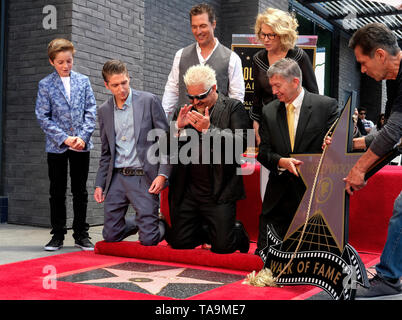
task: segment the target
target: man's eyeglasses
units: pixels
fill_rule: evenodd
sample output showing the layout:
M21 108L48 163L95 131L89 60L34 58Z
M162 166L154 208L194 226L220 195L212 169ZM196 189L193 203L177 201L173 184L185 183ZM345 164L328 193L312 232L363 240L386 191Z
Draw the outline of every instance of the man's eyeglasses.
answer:
M265 39L267 36L269 40L274 40L276 38L277 34L273 33L274 34L267 33L269 34L262 33L264 32L259 32L259 36L261 40L265 40Z
M207 91L199 95L191 95L187 93L188 98L191 100L197 99L198 100L202 100L206 98L209 94L212 89L212 87L210 87Z
M359 115L366 115L366 112L360 112Z

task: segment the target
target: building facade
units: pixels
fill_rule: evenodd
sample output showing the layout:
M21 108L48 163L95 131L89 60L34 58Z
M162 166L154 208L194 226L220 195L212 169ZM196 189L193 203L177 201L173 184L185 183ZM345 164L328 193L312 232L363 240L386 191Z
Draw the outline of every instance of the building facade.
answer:
M176 51L194 41L191 31L188 11L198 1L184 0L159 1L155 0L54 0L50 3L43 0L1 0L2 24L2 82L2 101L0 111L0 145L1 159L0 196L8 200L8 223L49 226L49 187L44 138L35 116L35 104L38 82L52 71L47 55L47 44L56 37L63 37L72 41L77 49L74 62L74 69L90 78L98 106L109 97L102 80L101 71L104 62L110 59L120 59L126 62L130 72L132 86L137 89L149 91L162 98L164 88ZM204 1L214 6L217 13L217 24L216 35L224 45L231 47L232 34L252 34L256 15L269 6L285 10L299 10L298 14L305 14L285 0L210 0ZM347 94L353 91L360 92L360 74L352 52L347 46L349 35L339 30L328 30L332 49L326 94L338 99L341 106L345 101ZM93 135L94 147L92 151L88 184L89 199L87 221L92 225L103 224L103 207L93 200L94 183L100 155L100 142L98 125ZM67 205L68 209L68 227L72 222L72 208L70 190L68 189ZM306 21L325 29L313 16L306 15Z

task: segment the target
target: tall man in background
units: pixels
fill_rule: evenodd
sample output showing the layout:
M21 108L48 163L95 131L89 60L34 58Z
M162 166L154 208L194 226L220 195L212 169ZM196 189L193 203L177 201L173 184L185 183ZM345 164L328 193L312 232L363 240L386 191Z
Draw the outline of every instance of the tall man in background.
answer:
M216 17L213 8L207 4L200 4L193 7L190 11L190 19L192 32L196 42L186 47L178 50L174 58L173 65L166 84L162 101L162 105L169 120L173 116L174 112L178 107L188 103L186 87L183 80L183 76L188 68L194 65L200 64L204 65L207 64L215 70L217 77L217 83L220 93L231 98L234 98L244 102L245 87L240 57L234 52L222 45L214 35L214 31L216 27Z

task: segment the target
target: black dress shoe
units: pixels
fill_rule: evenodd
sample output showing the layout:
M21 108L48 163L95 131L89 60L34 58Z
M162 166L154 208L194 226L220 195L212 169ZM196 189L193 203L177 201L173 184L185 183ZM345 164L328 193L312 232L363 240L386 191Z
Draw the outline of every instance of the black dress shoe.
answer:
M248 235L243 225L240 221L237 220L235 223L235 228L237 236L238 248L241 253L248 253L250 246L249 236Z

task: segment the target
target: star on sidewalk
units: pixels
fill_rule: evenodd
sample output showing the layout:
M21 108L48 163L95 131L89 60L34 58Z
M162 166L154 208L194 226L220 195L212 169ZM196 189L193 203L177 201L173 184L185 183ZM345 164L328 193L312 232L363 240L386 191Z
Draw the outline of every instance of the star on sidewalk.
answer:
M159 271L147 272L120 270L108 268L103 269L115 275L117 277L111 277L93 280L82 281L78 283L85 284L108 283L132 283L153 294L157 294L170 283L197 284L216 284L223 285L224 283L220 282L216 282L184 277L180 277L180 274L187 269L185 268L177 268Z

